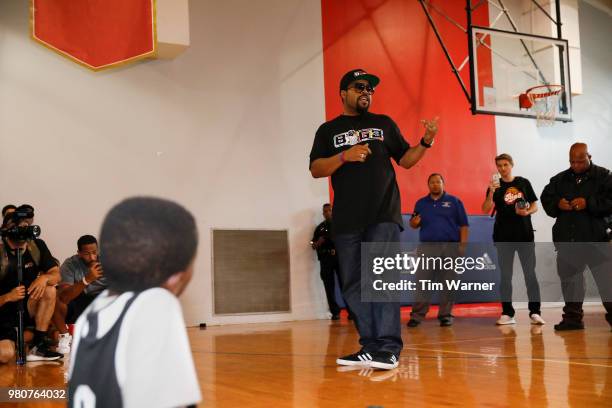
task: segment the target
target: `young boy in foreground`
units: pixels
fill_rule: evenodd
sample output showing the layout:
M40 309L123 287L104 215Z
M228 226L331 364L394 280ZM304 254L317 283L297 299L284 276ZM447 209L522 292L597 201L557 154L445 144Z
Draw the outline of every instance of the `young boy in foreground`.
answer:
M181 309L177 298L183 291L191 279L198 239L195 220L187 210L174 202L155 198L131 198L120 203L110 210L103 223L100 238L101 261L109 288L99 295L78 319L75 328L69 374L69 407L173 407L193 405L202 400Z

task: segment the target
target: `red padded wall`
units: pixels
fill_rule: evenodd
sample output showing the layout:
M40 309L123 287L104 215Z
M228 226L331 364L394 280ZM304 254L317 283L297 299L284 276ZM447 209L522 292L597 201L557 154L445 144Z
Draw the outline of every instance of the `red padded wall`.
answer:
M488 181L495 167L493 161L496 151L494 117L485 115L472 116L468 102L450 68L418 1L414 0L322 0L323 45L326 115L329 120L343 112L339 92L339 80L344 73L353 68L362 68L379 76L382 80L374 95L371 111L389 115L397 122L404 136L411 145L418 143L424 132L419 119L440 116L440 128L435 145L419 163L410 170L396 168L402 199L402 213L412 212L415 200L427 194L426 177L433 172L441 172L446 180L447 191L462 198L469 214L481 213L480 208ZM451 55L458 66L467 55L467 35L437 15L433 15ZM466 21L464 0L438 0L433 2L464 26ZM474 16L474 24L488 26L488 9L483 5ZM461 73L469 90L469 73L467 65Z

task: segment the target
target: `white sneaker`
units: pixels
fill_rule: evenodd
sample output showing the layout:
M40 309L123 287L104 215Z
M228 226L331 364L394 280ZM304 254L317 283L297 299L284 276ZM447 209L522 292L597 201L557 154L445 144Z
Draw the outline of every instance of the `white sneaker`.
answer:
M546 323L543 319L539 314L531 314L530 317L531 321L531 324L536 325L543 325Z
M69 333L64 333L66 334L60 334L59 336L59 340L57 348L57 352L63 354L69 354L71 349L72 337Z
M515 324L516 322L515 318L507 315L501 315L501 316L496 322L497 325L504 325Z

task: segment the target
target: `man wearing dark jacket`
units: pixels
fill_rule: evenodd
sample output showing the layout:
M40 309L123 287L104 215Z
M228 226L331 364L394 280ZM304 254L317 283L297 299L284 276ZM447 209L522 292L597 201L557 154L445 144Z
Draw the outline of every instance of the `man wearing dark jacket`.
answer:
M315 229L311 243L312 248L316 250L318 259L320 263L320 275L324 285L327 301L329 306L329 310L332 315L331 320L339 320L340 308L335 300L335 279L338 269L338 262L334 244L331 238L331 231L332 209L331 204L327 203L323 205L323 215L325 220L318 225Z
M609 170L593 164L586 143L575 143L570 150L570 168L554 176L541 194L541 202L544 209L549 216L556 218L553 228L553 238L557 252L557 270L560 277L565 304L563 318L561 322L555 326L555 330L576 330L584 328L582 306L585 294L584 269L588 266L598 287L606 312L606 319L612 326L612 296L610 250L605 244L608 240L605 217L612 215L612 175Z

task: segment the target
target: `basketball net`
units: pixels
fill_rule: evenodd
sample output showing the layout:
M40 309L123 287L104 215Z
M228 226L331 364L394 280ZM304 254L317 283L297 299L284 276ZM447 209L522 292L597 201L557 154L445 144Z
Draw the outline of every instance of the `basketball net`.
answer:
M536 114L537 127L549 126L553 126L559 110L559 105L560 97L564 88L560 85L547 85L533 88L527 91L527 96L532 105L531 108ZM547 88L546 92L542 92L543 88Z

